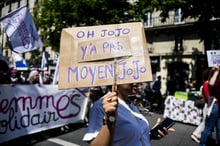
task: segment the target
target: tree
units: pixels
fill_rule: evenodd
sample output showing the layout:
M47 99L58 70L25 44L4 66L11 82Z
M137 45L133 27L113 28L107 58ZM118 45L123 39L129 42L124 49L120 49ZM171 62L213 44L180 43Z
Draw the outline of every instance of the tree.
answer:
M36 25L40 28L42 40L44 41L45 47L52 46L53 50L57 52L59 51L60 34L63 28L70 27L86 25L86 26L106 24L115 23L119 23L135 21L143 21L144 17L147 12L152 12L153 10L160 11L161 21L164 22L169 16L169 12L179 8L183 11L182 19L191 18L196 18L199 20L195 24L202 41L204 41L205 47L205 51L211 49L211 45L212 41L218 42L219 38L219 34L220 24L219 26L220 7L217 0L138 0L131 4L126 0L58 0L41 0L39 4L34 11L34 18ZM219 47L219 43L216 43L215 49Z
M34 12L34 17L35 23L40 29L40 34L43 41L45 47L51 46L54 51L59 52L60 35L63 28L78 26L86 26L106 24L119 23L133 21L133 15L134 11L132 9L132 5L125 0L58 0L60 1L54 0L41 0L39 4L35 7Z

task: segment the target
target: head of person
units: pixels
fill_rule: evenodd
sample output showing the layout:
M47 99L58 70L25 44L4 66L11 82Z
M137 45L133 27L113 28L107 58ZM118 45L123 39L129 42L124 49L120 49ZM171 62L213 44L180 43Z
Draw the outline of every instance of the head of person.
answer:
M203 74L202 72L203 81L207 81L209 78L210 68L206 68L208 69L204 70Z
M161 79L161 76L159 75L158 74L157 78L160 82Z
M90 91L89 96L92 102L94 102L98 100L98 99L104 95L104 94L101 87L99 86L95 87L90 87Z
M137 90L137 83L126 83L128 84L123 84L117 85L117 91L118 95L120 98L124 98L125 100L129 97L128 96L136 94Z
M11 72L11 76L12 78L16 78L18 75L18 71L16 69L12 69Z
M28 79L27 79L29 83L34 84L39 82L39 72L36 70L32 70L29 74Z

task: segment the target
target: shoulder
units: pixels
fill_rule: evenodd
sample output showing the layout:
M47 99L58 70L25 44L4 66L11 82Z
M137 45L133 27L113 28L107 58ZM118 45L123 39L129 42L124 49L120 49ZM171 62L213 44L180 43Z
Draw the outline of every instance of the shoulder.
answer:
M100 98L96 101L94 102L91 110L94 111L102 111L100 112L104 111L102 105L103 97Z
M209 83L208 81L204 81L202 86L205 87L206 87L210 84Z

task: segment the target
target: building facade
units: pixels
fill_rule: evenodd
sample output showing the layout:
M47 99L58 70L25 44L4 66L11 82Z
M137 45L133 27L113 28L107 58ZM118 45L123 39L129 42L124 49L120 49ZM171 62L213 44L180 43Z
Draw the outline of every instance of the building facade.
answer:
M204 54L204 45L200 38L196 32L193 24L197 20L191 19L181 20L181 9L170 12L170 16L168 20L163 23L160 21L159 12L147 13L145 18L143 18L144 22L145 30L149 53L151 58L152 72L155 81L157 75L161 75L162 79L162 94L173 94L173 92L179 90L181 91L185 89L185 82L190 78L196 78L199 87L202 80L201 73L206 66L205 58ZM38 2L38 0L13 0L9 1L5 0L7 2L0 2L0 18L6 15L12 11L24 5L27 5L31 11ZM4 34L1 28L1 54L4 56L8 57L11 62L11 53L10 49L7 45L6 38L6 34ZM49 60L57 61L57 54L50 49L52 48L46 48L46 50L50 55ZM26 52L24 57L28 60L30 56ZM54 69L53 67L50 68Z
M204 43L200 39L194 27L195 19L187 19L183 21L181 19L181 10L179 9L175 11L169 12L169 19L163 23L160 21L159 12L148 13L144 19L144 23L149 52L151 60L152 70L154 77L154 81L156 78L156 76L161 75L162 79L162 94L169 94L173 95L175 91L185 91L185 87L189 79L192 78L196 79L198 84L198 89L201 84L202 80L202 71L207 67L204 54Z

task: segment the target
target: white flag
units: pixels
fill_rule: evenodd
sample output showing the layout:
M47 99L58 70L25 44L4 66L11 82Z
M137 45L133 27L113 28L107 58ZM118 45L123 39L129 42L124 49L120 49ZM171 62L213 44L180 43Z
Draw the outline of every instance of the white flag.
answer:
M60 61L59 57L60 59L59 55L58 57L55 70L53 80L53 85L57 84L59 75L58 73L59 71L59 61L60 63L59 59Z
M45 65L46 67L47 62L46 55L45 57L45 52L43 50L42 56L41 65L41 69L44 69Z
M25 59L18 54L13 51L12 52L12 57L15 63L16 67L27 67L27 64Z
M3 23L3 26L10 40L14 51L19 52L17 53L22 53L30 51L43 47L43 44L40 37L39 36L35 25L31 15L30 14L27 7L23 7L19 9L18 9L4 17L0 20L1 23Z
M23 59L21 56L13 51L12 52L12 56L15 62L18 61L22 61Z

